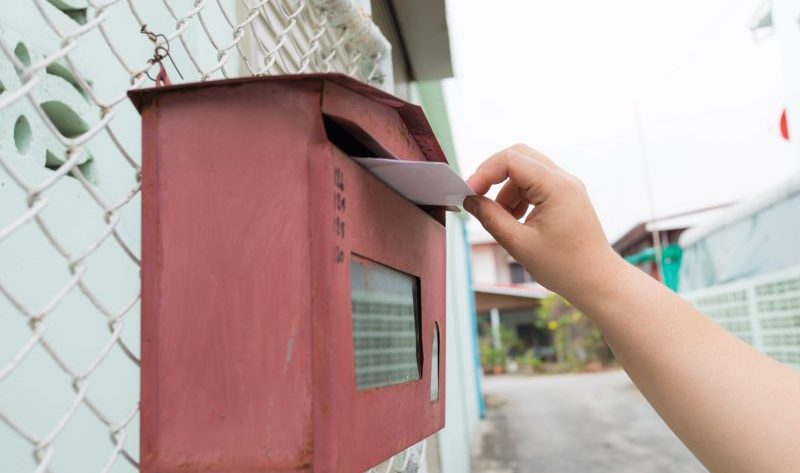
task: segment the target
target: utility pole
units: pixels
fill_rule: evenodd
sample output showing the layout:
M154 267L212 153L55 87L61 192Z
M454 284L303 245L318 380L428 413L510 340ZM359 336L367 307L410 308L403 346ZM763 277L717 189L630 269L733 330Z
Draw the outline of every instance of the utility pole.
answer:
M634 103L636 124L640 155L647 200L650 214L649 223L655 225L655 212L654 195L650 175L649 162L648 164L645 135L638 98ZM655 263L660 281L664 283L664 277L662 265L662 250L660 233L657 229L650 231L652 238L653 246L655 254Z

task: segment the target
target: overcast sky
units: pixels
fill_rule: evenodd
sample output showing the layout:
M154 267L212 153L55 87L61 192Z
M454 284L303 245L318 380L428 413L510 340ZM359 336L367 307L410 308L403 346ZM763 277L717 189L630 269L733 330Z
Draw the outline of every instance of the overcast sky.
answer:
M783 69L775 36L755 42L748 27L759 0L451 0L447 3L455 78L444 83L461 172L467 177L490 153L516 142L525 142L542 151L586 183L609 238L615 239L636 223L650 217L635 109L638 102L657 217L696 208L736 200L776 183L800 167L779 133L779 119L785 100Z

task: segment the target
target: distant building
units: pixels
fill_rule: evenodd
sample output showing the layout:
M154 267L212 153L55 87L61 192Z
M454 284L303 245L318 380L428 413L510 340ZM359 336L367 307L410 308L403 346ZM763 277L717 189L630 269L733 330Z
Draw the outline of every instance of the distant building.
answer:
M717 214L730 205L728 203L716 206L704 208L639 223L634 226L612 244L613 249L631 263L677 292L682 251L678 243L679 238L683 232L697 224ZM656 263L660 251L660 265Z
M552 355L552 342L550 332L545 328L538 328L536 311L541 299L549 295L549 291L533 280L529 273L504 249L487 234L481 231L477 231L470 234L473 282L480 337L491 337L494 348L501 348L501 327L518 339L522 352L532 350L535 355L546 358Z
M759 195L746 199L687 231L679 239L684 252L684 259L680 273L680 294L718 324L765 354L800 370L800 248L797 243L800 238L800 175L797 174Z

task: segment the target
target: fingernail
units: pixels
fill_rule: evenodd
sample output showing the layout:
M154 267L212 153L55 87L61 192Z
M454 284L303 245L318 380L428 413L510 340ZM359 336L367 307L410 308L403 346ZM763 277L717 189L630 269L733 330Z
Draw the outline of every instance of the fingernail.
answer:
M477 216L478 208L479 206L476 200L476 197L471 196L466 198L463 202L463 206L466 211L475 216Z

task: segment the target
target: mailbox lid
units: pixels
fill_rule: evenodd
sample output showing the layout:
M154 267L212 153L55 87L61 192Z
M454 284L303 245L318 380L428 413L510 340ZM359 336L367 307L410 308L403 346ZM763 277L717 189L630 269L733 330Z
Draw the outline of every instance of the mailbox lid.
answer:
M288 84L314 82L320 83L323 91L320 100L321 114L352 121L371 136L381 141L395 159L423 160L446 163L447 159L421 107L408 102L377 88L341 73L315 73L272 76L262 76L188 83L162 87L143 88L128 91L128 96L139 112L158 97L166 94L181 93L220 87L236 87L243 84L280 82Z

